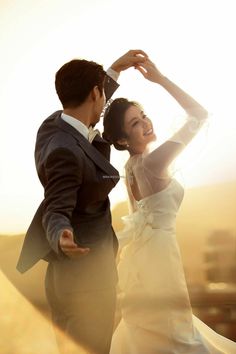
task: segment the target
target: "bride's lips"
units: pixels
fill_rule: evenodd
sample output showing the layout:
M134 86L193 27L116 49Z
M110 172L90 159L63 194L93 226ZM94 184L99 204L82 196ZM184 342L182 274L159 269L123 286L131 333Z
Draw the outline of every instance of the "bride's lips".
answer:
M150 129L146 131L143 135L145 136L153 134L153 128L150 128Z

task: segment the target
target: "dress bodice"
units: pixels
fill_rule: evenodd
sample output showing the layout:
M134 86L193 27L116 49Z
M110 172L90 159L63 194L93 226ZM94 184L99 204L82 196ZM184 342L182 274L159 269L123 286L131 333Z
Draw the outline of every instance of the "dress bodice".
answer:
M175 232L176 215L179 208L183 199L184 194L184 190L180 183L175 179L173 177L167 187L159 192L155 193L136 202L136 210L132 213L122 218L125 225L125 228L120 232L118 232L118 236L121 247L133 239L138 239L144 228L148 224L151 228L156 229L160 229L165 230L171 232Z
M154 228L171 229L174 227L175 219L178 210L183 199L184 193L184 189L176 179L171 179L171 180L167 187L161 191L154 194L148 197L144 198L137 202L136 201L138 214L145 212L148 215L152 215L152 225Z

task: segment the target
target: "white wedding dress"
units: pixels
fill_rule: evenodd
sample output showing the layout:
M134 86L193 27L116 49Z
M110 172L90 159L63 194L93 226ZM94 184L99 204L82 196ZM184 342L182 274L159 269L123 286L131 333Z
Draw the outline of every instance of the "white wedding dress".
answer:
M146 158L142 155L136 155L129 160L126 167L128 175L131 170L138 184L140 192L149 196L143 198L139 201L135 201L132 195L129 178L127 187L133 207L133 212L124 218L125 226L124 230L118 234L122 248L118 268L122 318L113 335L110 354L210 354L223 353L232 354L236 353L236 343L216 333L196 317L192 313L191 307L178 245L176 240L175 227L176 215L183 198L184 192L183 188L176 179L172 178L164 189L156 193L151 193L155 180L155 176L149 167L153 154L149 154ZM171 141L184 143L184 137L176 134ZM189 135L189 125L181 132Z

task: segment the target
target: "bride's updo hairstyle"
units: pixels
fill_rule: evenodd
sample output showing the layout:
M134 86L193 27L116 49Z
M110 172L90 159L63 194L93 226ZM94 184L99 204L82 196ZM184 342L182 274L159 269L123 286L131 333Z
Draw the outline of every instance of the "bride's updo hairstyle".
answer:
M124 130L124 117L126 112L129 107L134 106L141 107L138 103L134 101L130 101L125 98L118 98L113 100L106 110L104 114L104 119L103 123L104 127L103 138L106 140L118 150L127 150L126 146L118 144L117 141L123 138L128 138Z

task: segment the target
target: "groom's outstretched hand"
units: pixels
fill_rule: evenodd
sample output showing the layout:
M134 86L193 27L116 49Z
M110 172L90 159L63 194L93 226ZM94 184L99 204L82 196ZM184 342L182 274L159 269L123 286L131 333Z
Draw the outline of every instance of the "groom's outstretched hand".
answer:
M89 248L84 248L80 247L74 242L74 238L72 230L66 229L64 230L63 230L60 236L59 243L60 248L64 254L66 254L69 258L74 259L79 258L82 256L83 256L87 255L90 250Z
M138 50L140 49L136 50L130 50L122 56L115 61L111 66L112 69L118 73L127 69L133 66L136 67L137 65L141 65L143 63L147 60L148 56L143 50Z

